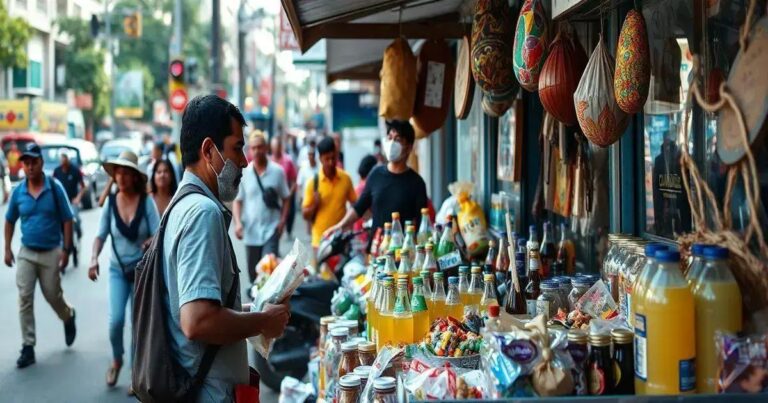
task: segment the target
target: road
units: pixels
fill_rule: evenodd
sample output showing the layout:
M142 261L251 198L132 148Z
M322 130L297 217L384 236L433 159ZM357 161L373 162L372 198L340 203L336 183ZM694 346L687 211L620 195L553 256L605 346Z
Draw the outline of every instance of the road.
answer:
M36 364L21 370L17 369L15 364L21 348L21 339L18 316L17 290L15 282L16 268L0 267L0 362L0 402L130 402L136 400L127 396L127 390L130 380L128 368L124 367L117 386L109 389L105 383L105 373L111 361L111 349L108 336L108 290L105 272L109 262L110 246L106 244L99 260L103 275L96 284L87 279L87 264L90 259L90 249L98 227L99 209L81 213L84 227L82 242L84 249L79 267L74 269L70 266L62 281L65 299L76 308L78 332L76 342L69 348L65 347L63 326L43 297L38 287L34 304L37 329ZM245 266L245 255L243 245L232 236L240 268ZM277 394L262 386L261 401L267 403L277 402ZM294 233L302 240L308 239L303 221L298 216ZM284 236L281 243L281 253L287 253L293 241ZM18 223L12 249L17 253L19 245ZM130 341L130 329L127 325L124 338L127 349ZM246 284L248 275L244 272L240 283ZM5 217L5 205L0 210Z

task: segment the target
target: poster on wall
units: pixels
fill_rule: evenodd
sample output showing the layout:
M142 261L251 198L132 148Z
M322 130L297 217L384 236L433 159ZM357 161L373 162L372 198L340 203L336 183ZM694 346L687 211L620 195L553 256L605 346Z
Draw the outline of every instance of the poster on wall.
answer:
M522 104L518 99L506 113L499 118L498 142L497 155L497 178L502 181L515 182L520 182L522 159L521 153L522 147Z
M138 70L119 73L116 80L115 101L115 118L143 118L143 72Z

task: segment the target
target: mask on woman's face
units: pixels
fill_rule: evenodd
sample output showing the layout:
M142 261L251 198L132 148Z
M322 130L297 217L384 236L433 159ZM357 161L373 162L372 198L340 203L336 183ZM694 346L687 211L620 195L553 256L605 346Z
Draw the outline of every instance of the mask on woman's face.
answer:
M398 162L402 158L403 150L403 146L399 142L392 140L388 139L384 139L382 143L384 148L384 154L388 161L393 162Z

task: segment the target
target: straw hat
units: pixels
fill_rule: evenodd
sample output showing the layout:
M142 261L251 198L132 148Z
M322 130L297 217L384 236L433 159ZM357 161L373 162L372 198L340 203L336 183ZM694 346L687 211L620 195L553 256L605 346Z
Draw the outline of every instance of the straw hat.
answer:
M131 169L135 171L146 184L148 178L146 174L139 169L138 164L138 158L136 154L130 151L123 151L116 159L102 163L105 170L110 177L114 178L114 171L116 167L123 167Z

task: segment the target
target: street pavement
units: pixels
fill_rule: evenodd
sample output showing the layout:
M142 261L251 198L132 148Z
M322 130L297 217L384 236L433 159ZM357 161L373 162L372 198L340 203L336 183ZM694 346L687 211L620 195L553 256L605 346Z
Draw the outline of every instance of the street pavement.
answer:
M95 284L87 278L87 267L90 260L92 243L98 228L99 209L81 212L83 231L79 267L73 269L71 264L61 282L66 300L76 309L77 337L73 345L67 349L64 339L63 325L43 297L38 287L36 291L34 306L37 332L36 364L21 370L17 369L15 364L21 348L21 338L18 314L17 290L15 282L16 268L8 268L0 262L0 364L0 403L24 402L130 402L136 400L127 396L127 389L130 382L129 366L125 365L115 388L108 388L105 383L106 371L111 361L111 350L108 334L108 298L107 275L111 247L106 243L100 257L101 276ZM309 242L304 222L300 217L296 217L294 233L300 240ZM240 267L245 267L245 256L243 244L231 235ZM277 402L278 394L261 385L261 401L267 403ZM288 253L293 240L283 235L280 252ZM16 255L19 247L19 226L18 222L13 242L13 250ZM130 347L130 326L126 323L124 342L127 351ZM247 284L247 274L242 270L241 284ZM0 210L4 219L6 210L4 205Z

